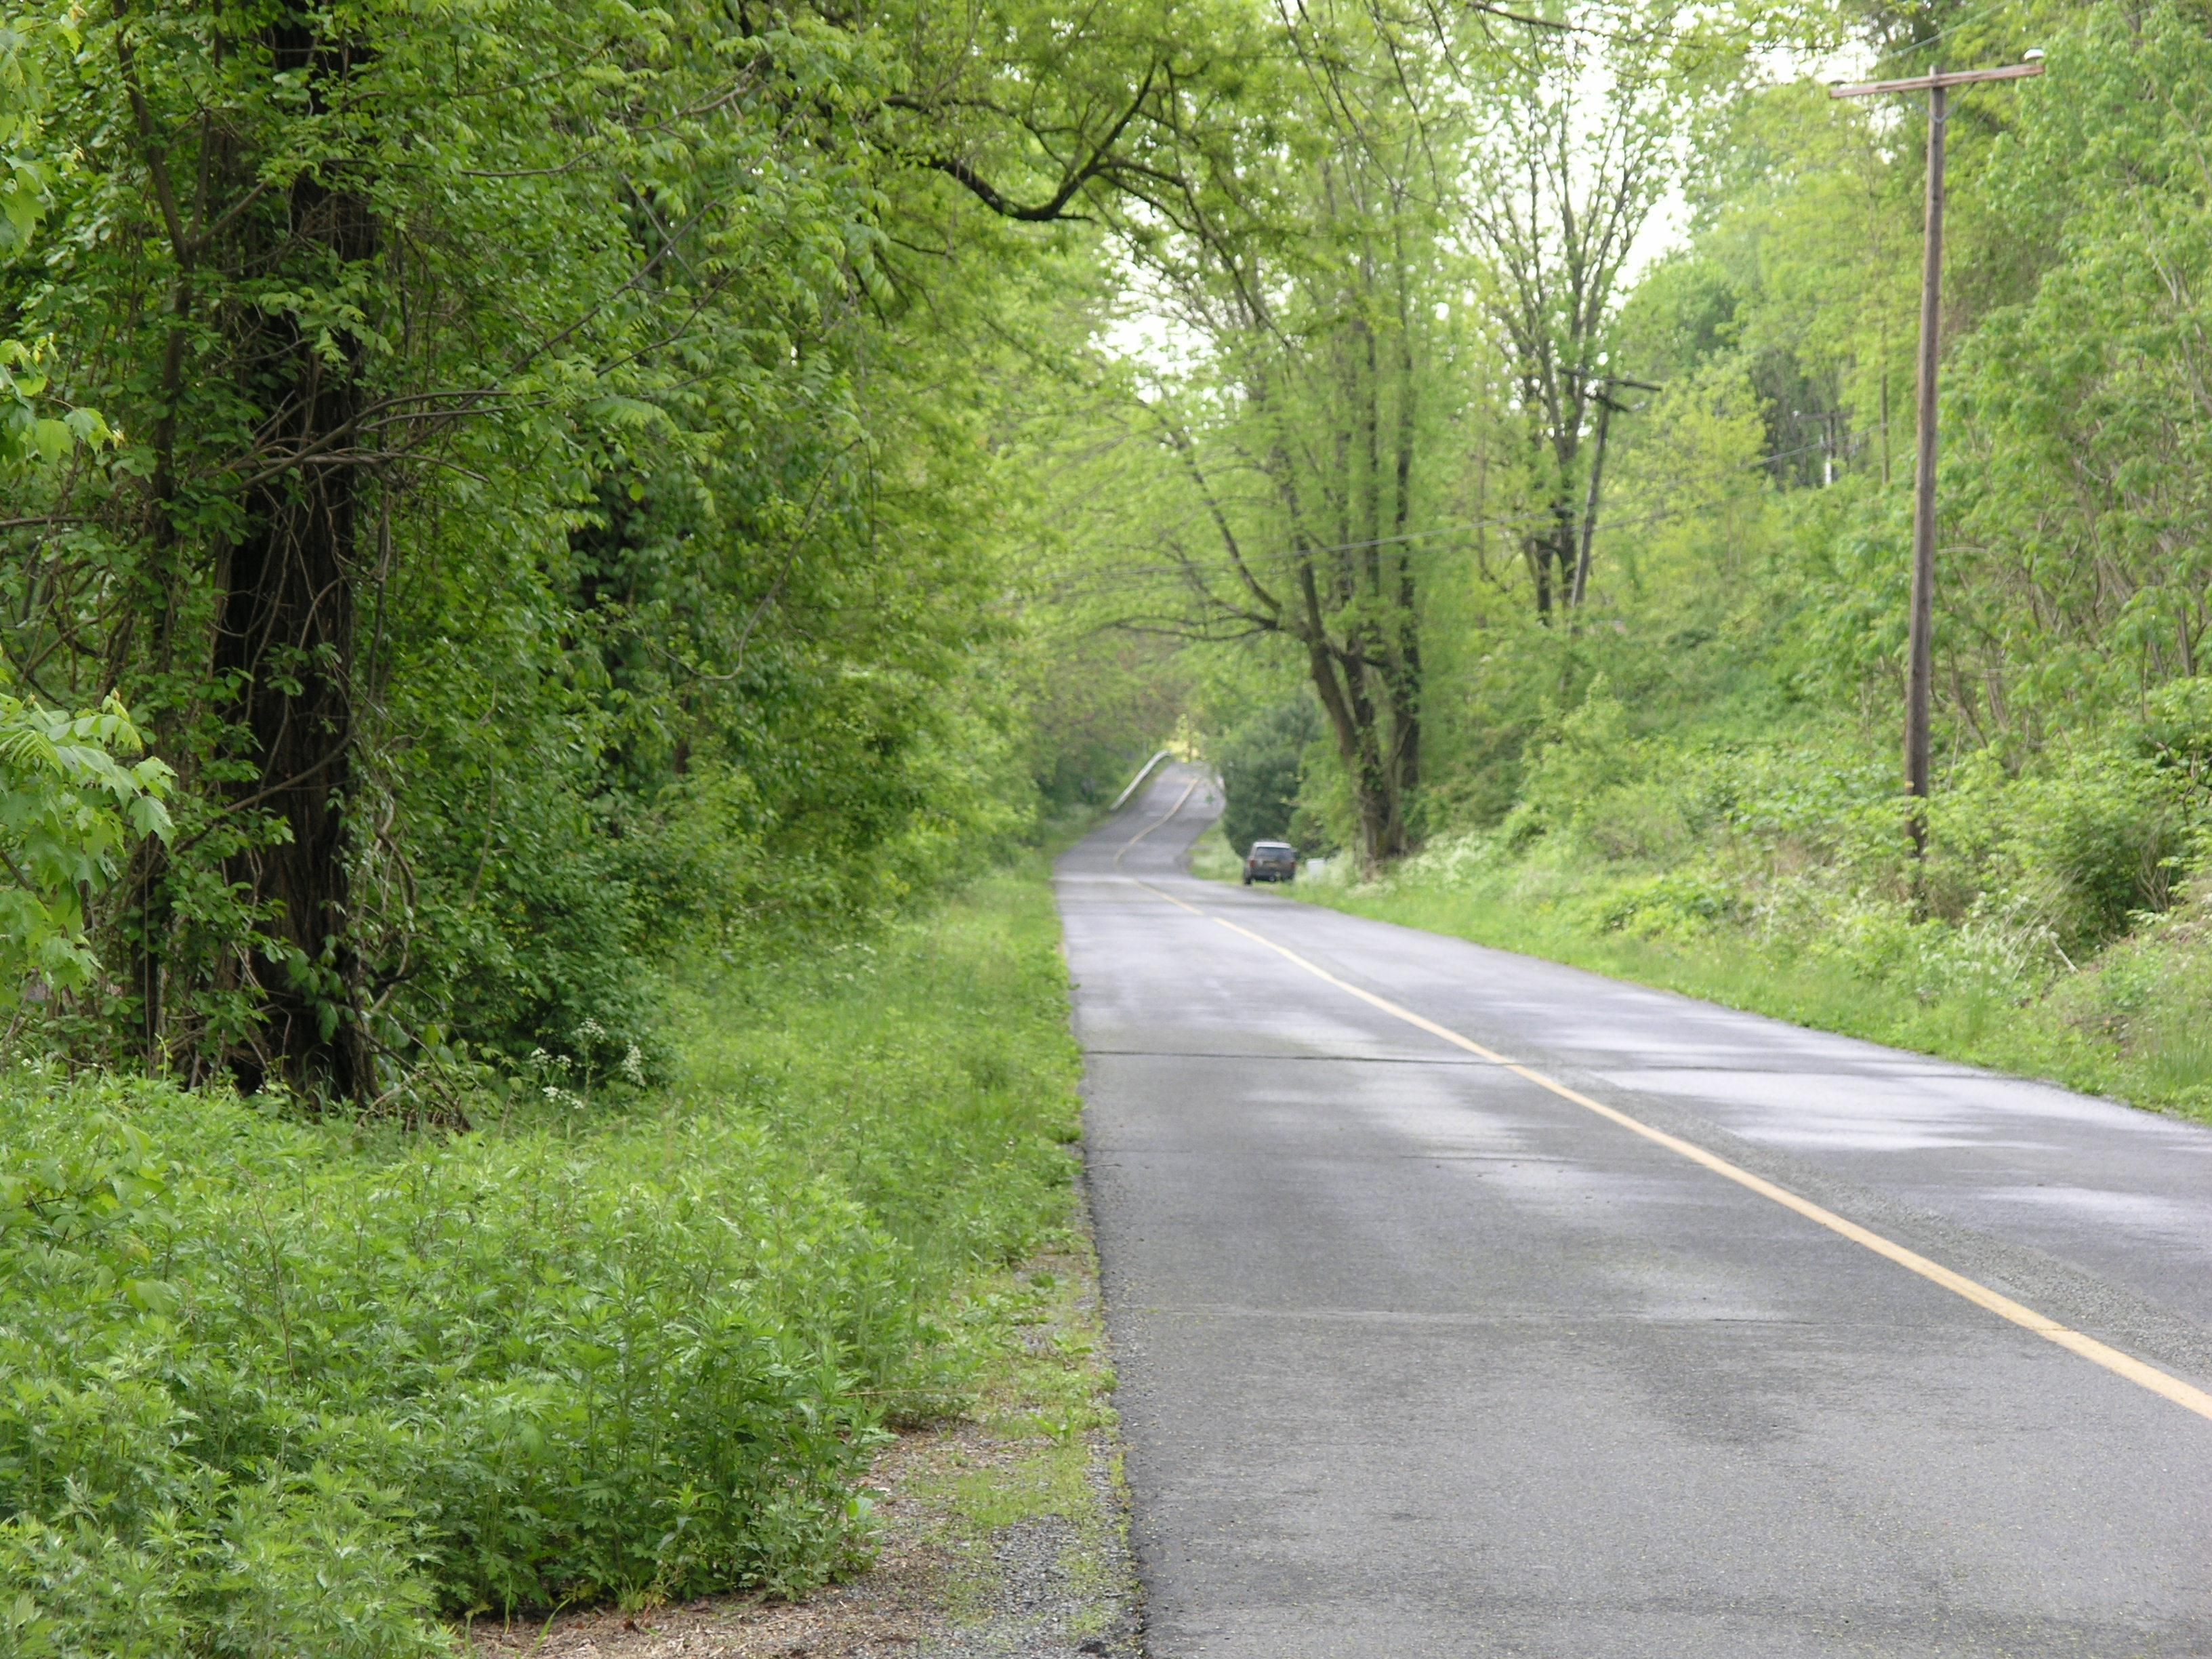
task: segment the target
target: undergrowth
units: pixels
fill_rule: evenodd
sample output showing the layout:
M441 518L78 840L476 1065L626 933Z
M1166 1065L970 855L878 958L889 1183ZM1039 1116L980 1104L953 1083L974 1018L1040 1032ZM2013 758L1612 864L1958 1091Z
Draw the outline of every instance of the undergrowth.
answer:
M0 1082L0 1656L417 1655L449 1650L441 1615L613 1598L634 1603L736 1587L795 1594L860 1559L869 1528L854 1486L888 1419L927 1417L961 1400L981 1334L964 1293L1061 1221L1069 1204L1075 1069L1049 896L1036 870L990 880L936 914L800 961L745 963L692 975L679 1085L619 1106L553 1089L541 1109L453 1139L380 1138L158 1083L16 1069Z

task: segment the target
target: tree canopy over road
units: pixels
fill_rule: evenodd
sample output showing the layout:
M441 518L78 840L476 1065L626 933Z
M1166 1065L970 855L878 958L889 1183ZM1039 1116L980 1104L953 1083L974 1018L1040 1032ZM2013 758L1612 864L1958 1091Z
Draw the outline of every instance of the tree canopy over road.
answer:
M1954 120L1939 748L1960 780L2061 772L2126 715L2142 766L2188 787L2079 809L2160 819L2076 884L2071 943L2166 902L2205 753L2199 269L2207 256L2196 104L2206 29L2190 5L1601 4L1516 8L1190 3L829 9L507 4L31 7L5 33L6 673L24 708L70 716L118 699L166 804L161 831L94 857L62 971L6 992L71 1052L158 1072L431 1114L471 1071L546 1049L603 1066L654 1046L656 981L678 938L743 950L940 884L1056 803L1092 796L1179 714L1217 733L1310 701L1301 824L1372 865L1507 812L1567 727L1618 701L1637 732L1789 727L1874 793L1898 680L1921 117L1905 104L1831 105L1809 65L1965 64L2047 47L2050 80L1964 96ZM1969 908L1990 882L1969 872L1939 904Z
M2212 1113L2212 676L2211 8L2203 0L24 0L0 28L0 1645L27 1653L333 1651L438 1651L437 1613L814 1583L851 1565L866 1527L851 1486L886 1418L945 1411L1016 1300L976 1289L1066 1220L1073 1060L1036 847L1114 794L1163 742L1218 766L1236 830L1331 855L1335 902L2178 1109ZM2048 72L1952 98L1934 632L1934 791L1909 836L1902 775L1925 106L1830 97L1825 81L2012 64L2039 48Z

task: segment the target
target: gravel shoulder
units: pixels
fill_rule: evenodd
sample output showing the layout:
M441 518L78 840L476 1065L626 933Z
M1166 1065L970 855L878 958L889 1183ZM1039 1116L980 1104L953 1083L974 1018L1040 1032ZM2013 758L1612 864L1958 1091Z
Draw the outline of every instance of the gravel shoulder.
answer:
M1140 1609L1128 1538L1127 1498L1087 1213L1079 1213L1050 1249L981 1288L969 1312L978 1328L1000 1332L966 1415L902 1432L878 1457L865 1492L879 1527L874 1562L859 1575L795 1603L732 1596L633 1611L611 1609L465 1632L465 1651L485 1659L1135 1659L1142 1653Z

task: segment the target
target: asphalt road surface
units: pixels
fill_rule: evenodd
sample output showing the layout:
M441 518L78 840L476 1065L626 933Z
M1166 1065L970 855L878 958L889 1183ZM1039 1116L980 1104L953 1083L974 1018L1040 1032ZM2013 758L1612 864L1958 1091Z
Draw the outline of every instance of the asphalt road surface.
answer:
M1153 1659L1416 1659L1416 1656L1795 1659L1795 1656L2212 1656L2212 1132L2051 1088L1802 1030L1515 956L1188 877L1182 857L1218 808L1210 784L1182 767L1062 860L1058 882L1087 1074L1086 1139Z

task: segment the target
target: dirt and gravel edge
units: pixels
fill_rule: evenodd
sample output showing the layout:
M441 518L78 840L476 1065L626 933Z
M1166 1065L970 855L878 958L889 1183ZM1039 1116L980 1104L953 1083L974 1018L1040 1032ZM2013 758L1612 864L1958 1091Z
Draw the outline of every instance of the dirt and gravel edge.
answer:
M773 1603L744 1595L633 1611L605 1610L464 1632L465 1651L484 1659L1142 1659L1141 1601L1129 1543L1127 1498L1095 1255L1079 1176L1077 1205L1067 1225L1034 1258L978 1290L976 1326L1000 1332L971 1410L961 1419L902 1433L878 1456L866 1486L879 1528L875 1561L866 1571L797 1602Z

